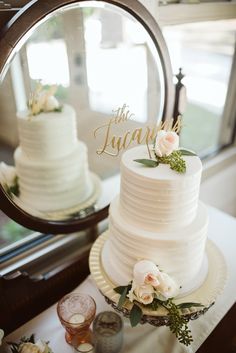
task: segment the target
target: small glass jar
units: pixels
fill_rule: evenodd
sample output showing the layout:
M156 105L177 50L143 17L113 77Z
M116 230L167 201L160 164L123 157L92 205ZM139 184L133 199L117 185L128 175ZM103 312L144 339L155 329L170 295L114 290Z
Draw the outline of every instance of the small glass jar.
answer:
M95 319L93 323L93 329L95 348L95 353L117 353L121 350L123 342L123 322L120 316L114 312L110 311L105 311L98 314Z
M77 347L81 344L92 344L92 333L90 329L90 326L95 316L96 310L96 304L92 297L86 294L75 292L66 295L58 302L57 307L57 313L62 325L66 331L65 337L67 343L73 345L71 346Z

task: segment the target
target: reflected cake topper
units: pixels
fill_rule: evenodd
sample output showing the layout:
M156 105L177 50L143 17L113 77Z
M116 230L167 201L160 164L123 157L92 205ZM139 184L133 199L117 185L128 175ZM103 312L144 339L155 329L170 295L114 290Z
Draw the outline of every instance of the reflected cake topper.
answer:
M57 92L58 86L57 85L53 85L48 88L43 87L43 86L40 81L36 84L36 88L34 92L30 94L30 97L28 102L29 116L31 117L39 114L43 112L60 112L62 111L62 107L55 96L56 92Z
M147 125L130 130L125 131L121 136L117 136L112 132L120 123L125 123L132 118L135 114L130 112L128 104L123 104L123 106L117 109L113 110L114 115L104 124L98 127L94 131L94 135L95 139L99 134L101 134L103 141L100 147L96 151L98 155L105 154L112 156L118 156L121 151L127 149L132 144L146 144L149 156L151 158L150 144L153 144L156 139L159 130L172 131L179 134L182 124L180 115L174 124L174 119L168 119L151 126Z

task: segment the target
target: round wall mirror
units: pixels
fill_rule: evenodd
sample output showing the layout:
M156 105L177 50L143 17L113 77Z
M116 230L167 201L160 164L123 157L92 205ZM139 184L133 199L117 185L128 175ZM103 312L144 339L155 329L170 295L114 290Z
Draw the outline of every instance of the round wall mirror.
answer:
M38 231L55 233L76 231L94 224L107 216L109 203L119 190L119 161L123 151L112 138L125 136L125 132L154 125L161 120L172 115L173 97L172 76L168 54L160 29L147 10L137 1L70 1L54 0L46 3L42 0L33 1L18 14L3 31L0 38L1 55L0 62L0 174L1 186L0 190L1 208L6 214L22 225Z

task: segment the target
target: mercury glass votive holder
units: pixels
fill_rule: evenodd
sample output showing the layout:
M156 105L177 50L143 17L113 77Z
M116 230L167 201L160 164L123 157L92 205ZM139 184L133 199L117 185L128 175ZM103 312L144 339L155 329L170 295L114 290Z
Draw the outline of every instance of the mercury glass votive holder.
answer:
M93 323L93 329L95 349L95 353L117 353L121 350L123 343L123 322L120 316L114 312L110 311L105 311L98 314L95 319Z
M96 304L93 298L89 295L76 292L71 293L66 295L58 302L57 307L57 313L59 318L62 325L66 329L65 338L67 343L75 347L77 347L82 344L92 344L93 340L92 333L90 326L95 316L96 312Z

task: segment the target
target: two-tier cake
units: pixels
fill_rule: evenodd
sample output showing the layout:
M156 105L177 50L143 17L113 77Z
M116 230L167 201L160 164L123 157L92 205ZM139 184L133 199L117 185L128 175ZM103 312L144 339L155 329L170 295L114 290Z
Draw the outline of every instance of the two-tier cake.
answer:
M224 260L217 248L207 239L208 225L208 215L207 208L199 199L199 190L202 171L202 164L198 156L193 152L179 147L179 138L175 131L159 129L153 145L143 145L132 148L124 152L121 161L121 175L120 194L111 202L109 214L109 226L107 231L99 237L92 248L90 256L90 266L91 272L98 286L108 303L129 318L132 328L139 323L149 323L155 326L166 325L181 343L188 345L193 341L190 329L187 324L190 319L195 319L206 312L213 304L224 284L226 273Z
M87 146L77 138L76 117L75 109L68 105L59 106L58 102L53 95L40 89L38 95L31 104L31 110L24 112L18 113L18 125L20 145L15 151L14 155L16 172L18 179L21 201L32 208L42 212L48 212L68 209L75 206L89 198L93 191L93 187L89 171L87 157Z
M186 169L185 173L179 173L171 169L170 165L161 163L155 168L147 167L135 161L140 158L148 159L148 151L146 146L137 146L125 152L122 157L121 164L121 180L120 195L113 200L110 207L109 222L109 238L106 242L102 254L102 264L106 273L115 285L125 285L133 281L133 269L136 263L141 260L150 260L162 271L168 274L179 286L179 295L183 295L199 287L205 279L207 272L207 261L204 255L207 235L208 217L205 205L199 201L199 189L202 170L202 165L198 156L182 156Z

